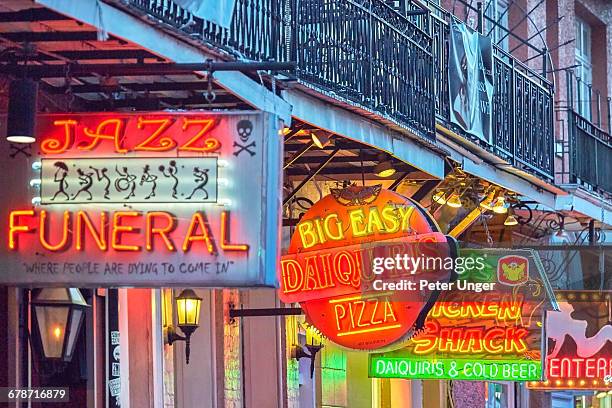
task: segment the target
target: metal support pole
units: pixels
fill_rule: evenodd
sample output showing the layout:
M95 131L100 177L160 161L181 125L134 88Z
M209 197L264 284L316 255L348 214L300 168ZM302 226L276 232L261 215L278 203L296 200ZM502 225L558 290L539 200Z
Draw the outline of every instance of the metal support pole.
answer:
M596 93L597 100L596 98L597 118L597 124L601 129L601 95L598 89L594 92Z
M528 18L528 16L542 4L546 0L540 0L535 6L531 8L528 12L524 13L523 17L511 28L510 29L506 29L506 32L502 38L497 41L497 44L499 44L511 33L522 24L523 21ZM524 43L526 42L520 38L516 36L515 35L515 39ZM525 44L529 46L529 47L534 48L531 44L527 43Z
M388 189L394 192L404 179L409 175L409 172L405 172L399 177L390 185Z
M576 77L576 110L579 114L583 114L581 107L582 97L581 82L581 78L577 76Z
M283 201L283 205L286 205L299 191L302 187L314 177L330 162L331 162L334 157L340 150L340 148L336 148L325 160L323 163L322 163L302 180L298 186L290 193L287 196Z
M611 122L612 116L611 110L612 108L612 99L611 97L607 97L607 125L608 133L611 134L612 134L612 120Z
M96 74L104 76L133 76L156 75L179 75L194 72L236 71L241 72L272 71L294 71L296 67L296 62L216 62L209 61L201 63L162 63L140 64L127 63L107 64L72 64L50 65L28 65L27 70L29 77L40 78L64 77L69 65L71 75L76 76ZM7 75L20 75L23 70L23 66L3 64L0 67L0 73Z
M588 240L590 245L594 245L595 241L595 230L594 221L592 218L589 222L588 229Z
M416 201L419 202L422 200L434 190L441 182L441 180L429 180L424 182L420 188L413 194L411 198Z
M477 1L477 29L480 34L484 34L484 15L483 6L481 1Z
M314 144L312 141L306 144L290 158L287 161L283 166L283 170L287 169L292 164L310 149Z
M238 309L230 308L229 313L230 320L239 317L258 317L277 316L281 316L302 315L303 313L302 308L264 308L242 309Z
M572 73L570 70L566 70L566 77L567 105L570 110L573 110L573 82Z

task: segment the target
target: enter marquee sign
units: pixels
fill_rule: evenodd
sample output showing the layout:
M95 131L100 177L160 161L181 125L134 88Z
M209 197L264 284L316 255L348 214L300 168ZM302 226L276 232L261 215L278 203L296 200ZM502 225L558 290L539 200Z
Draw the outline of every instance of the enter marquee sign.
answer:
M143 113L59 114L38 116L36 129L37 143L28 149L5 144L0 171L5 192L1 218L3 224L0 284L60 284L108 286L155 286L159 285L232 286L274 285L278 246L281 147L277 121L273 115L256 112L215 113L207 112L147 112Z

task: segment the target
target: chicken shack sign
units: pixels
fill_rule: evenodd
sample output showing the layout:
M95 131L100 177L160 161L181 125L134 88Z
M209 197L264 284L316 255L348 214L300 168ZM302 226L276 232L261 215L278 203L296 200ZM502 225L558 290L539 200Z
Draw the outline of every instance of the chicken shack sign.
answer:
M41 115L37 120L37 143L30 146L5 143L1 174L4 191L2 213L2 250L0 284L31 285L154 286L158 285L239 286L274 285L274 268L278 255L279 206L281 147L276 118L264 113L240 112L222 114L206 112L148 112L144 113L63 114Z
M543 333L545 308L552 304L553 293L538 255L534 250L487 249L462 249L459 253L461 257L483 259L483 268L467 268L458 278L456 287L461 287L460 282L486 284L494 289L477 293L455 290L443 292L429 312L423 326L399 349L381 353L370 353L369 375L374 378L439 379L484 381L540 381L543 377L542 351L547 347Z

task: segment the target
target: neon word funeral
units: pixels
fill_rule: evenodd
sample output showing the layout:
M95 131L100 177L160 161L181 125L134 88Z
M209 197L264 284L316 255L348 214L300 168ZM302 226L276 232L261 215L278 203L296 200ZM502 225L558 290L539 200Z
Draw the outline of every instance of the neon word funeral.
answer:
M246 243L230 243L230 211L221 211L218 230L213 231L206 214L202 211L194 212L190 220L178 220L173 214L163 211L153 211L144 213L136 211L101 212L94 214L84 210L73 212L51 213L44 210L38 211L28 209L11 211L9 218L8 245L11 250L28 249L20 246L22 240L26 247L34 240L36 244L51 252L57 252L72 249L79 251L96 249L102 251L108 250L133 252L166 250L170 252L180 250L184 252L197 251L213 255L223 251L234 251L248 253L249 247Z

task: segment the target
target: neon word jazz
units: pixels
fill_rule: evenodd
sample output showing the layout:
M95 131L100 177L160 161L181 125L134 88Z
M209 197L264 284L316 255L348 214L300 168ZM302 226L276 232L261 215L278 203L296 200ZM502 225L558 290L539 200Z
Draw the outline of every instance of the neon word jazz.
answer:
M45 136L40 145L42 153L48 155L55 155L65 153L70 150L83 152L106 149L116 153L124 154L132 151L137 152L168 152L174 150L192 152L216 152L221 146L220 140L209 136L210 131L215 128L218 123L215 119L190 116L184 116L180 118L172 116L155 117L139 116L112 117L102 116L97 122L92 122L92 118L82 123L73 118L53 121L52 126L44 130Z

